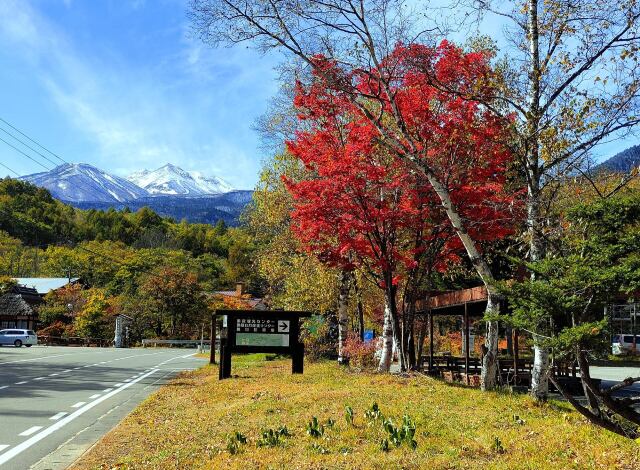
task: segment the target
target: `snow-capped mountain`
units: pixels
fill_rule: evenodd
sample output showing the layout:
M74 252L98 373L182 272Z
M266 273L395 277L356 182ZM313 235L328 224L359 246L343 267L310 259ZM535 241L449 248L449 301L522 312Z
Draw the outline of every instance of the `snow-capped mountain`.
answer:
M78 164L63 164L47 172L37 173L21 177L21 179L30 182L34 185L48 189L54 197L61 200L71 202L122 202L150 195L146 190L122 178L103 171L89 164L80 163Z
M167 164L155 170L145 170L131 174L126 179L146 190L150 195L167 195L200 196L225 193L235 189L223 180L217 177L206 177L198 172L188 172L172 164Z

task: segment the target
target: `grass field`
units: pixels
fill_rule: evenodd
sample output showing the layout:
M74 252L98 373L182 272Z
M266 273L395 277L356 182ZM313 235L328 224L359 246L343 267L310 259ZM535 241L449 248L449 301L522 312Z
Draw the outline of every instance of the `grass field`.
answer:
M539 406L525 396L502 393L482 393L478 390L449 385L427 377L406 377L348 372L331 363L307 364L304 375L291 376L290 361L265 361L261 355L234 358L233 379L218 382L216 368L208 367L185 374L149 398L75 465L74 469L113 468L305 469L488 468L517 469L613 468L640 469L640 445L590 425L566 403L554 402ZM405 441L397 448L380 420L364 416L376 401L385 420L389 417L395 427L401 426L405 413L415 424L415 450ZM309 436L306 427L315 415L325 432L318 437ZM285 425L291 435L261 439L263 430L276 430ZM345 406L350 406L354 412L353 425L345 419ZM237 432L247 437L247 444L228 437ZM388 452L381 449L381 443L385 438L389 444Z

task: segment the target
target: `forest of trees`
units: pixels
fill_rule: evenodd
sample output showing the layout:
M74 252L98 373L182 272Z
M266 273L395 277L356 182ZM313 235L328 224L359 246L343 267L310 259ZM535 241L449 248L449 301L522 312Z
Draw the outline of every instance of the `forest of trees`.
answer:
M173 337L198 335L202 324L210 321L211 302L204 293L233 286L238 281L244 281L258 294L262 287L250 264L254 248L252 239L241 229L227 227L221 221L216 226L173 221L159 216L146 207L135 212L110 210L103 211L75 209L52 198L47 191L18 180L6 178L0 181L0 275L7 277L78 277L86 288L76 285L49 294L40 312L41 333L57 336L79 336L112 339L115 314L123 313L135 319L130 327L131 341L138 341L145 336Z

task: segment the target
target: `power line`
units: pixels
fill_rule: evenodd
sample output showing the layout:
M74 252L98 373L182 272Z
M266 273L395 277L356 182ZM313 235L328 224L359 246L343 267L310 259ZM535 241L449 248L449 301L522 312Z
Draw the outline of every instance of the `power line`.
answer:
M5 168L9 171L16 175L16 176L20 177L20 175L18 173L7 166L0 162L0 166L4 167Z
M0 131L1 131L5 133L14 139L21 144L34 152L50 163L55 166L58 166L58 164L47 157L18 138L6 130L1 127L0 126Z
M64 163L69 163L61 157L44 146L24 133L7 121L1 117L0 116L0 120L23 136L36 145Z
M23 155L30 159L30 160L43 167L45 170L50 171L51 169L46 166L21 150L5 140L0 137L0 141L4 142L4 143Z

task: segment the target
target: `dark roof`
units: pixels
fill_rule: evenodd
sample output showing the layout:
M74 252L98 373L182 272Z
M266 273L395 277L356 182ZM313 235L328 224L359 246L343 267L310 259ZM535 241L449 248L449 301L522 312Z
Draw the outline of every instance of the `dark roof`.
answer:
M32 307L20 294L10 293L0 297L0 316L8 315L9 316L26 316L34 314Z

